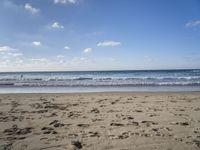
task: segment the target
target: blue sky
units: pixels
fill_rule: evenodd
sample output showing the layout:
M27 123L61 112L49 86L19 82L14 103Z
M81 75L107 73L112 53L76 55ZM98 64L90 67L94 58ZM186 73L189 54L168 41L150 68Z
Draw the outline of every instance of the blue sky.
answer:
M200 0L103 0L0 0L0 71L49 71L54 70L58 71L62 70L66 71L71 70L119 70L123 69L127 70L138 69L173 69L200 68Z

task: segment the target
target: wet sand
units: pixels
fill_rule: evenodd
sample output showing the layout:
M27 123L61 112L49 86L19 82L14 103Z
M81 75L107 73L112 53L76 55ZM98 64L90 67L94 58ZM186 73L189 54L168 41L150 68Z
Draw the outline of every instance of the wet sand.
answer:
M0 150L62 150L112 150L148 150L152 149L175 150L195 150L200 149L200 92L166 93L121 93L88 93L82 94L78 93L74 94L0 94Z

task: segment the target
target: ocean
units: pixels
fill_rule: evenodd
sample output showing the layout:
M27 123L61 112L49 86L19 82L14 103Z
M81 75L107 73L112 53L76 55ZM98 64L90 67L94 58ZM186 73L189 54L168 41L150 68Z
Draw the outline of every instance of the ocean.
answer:
M49 72L0 72L0 93L62 93L85 92L99 92L122 91L200 91L200 70L196 69L192 69L188 70L136 70L114 71L83 71Z

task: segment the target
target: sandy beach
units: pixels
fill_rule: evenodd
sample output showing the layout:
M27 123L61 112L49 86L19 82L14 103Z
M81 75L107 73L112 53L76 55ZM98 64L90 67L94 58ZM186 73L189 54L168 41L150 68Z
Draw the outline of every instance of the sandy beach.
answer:
M76 150L80 149L87 150L147 150L153 149L176 150L193 150L200 149L200 92L184 92L180 93L104 93L48 94L0 94L0 149L3 150L55 150Z

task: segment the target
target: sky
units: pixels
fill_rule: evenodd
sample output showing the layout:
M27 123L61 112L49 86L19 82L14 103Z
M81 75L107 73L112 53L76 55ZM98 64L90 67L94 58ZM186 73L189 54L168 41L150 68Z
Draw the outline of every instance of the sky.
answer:
M13 71L64 71L87 70L132 70L155 69L200 69L200 0L105 0L0 0L0 72Z

